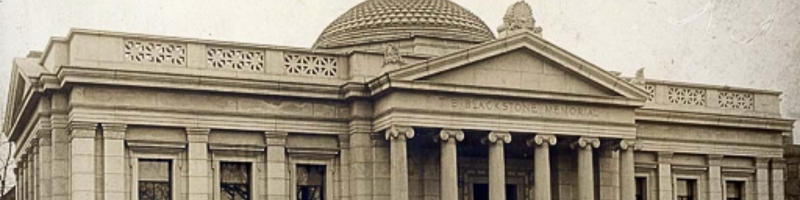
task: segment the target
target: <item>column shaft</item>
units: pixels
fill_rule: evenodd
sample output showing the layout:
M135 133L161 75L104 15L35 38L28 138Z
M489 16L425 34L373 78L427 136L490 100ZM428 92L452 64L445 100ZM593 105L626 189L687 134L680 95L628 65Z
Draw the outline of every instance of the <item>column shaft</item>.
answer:
M493 200L497 199L502 200L506 200L506 180L505 173L506 169L505 167L504 144L511 142L511 135L507 132L491 132L487 138L489 145L489 198Z
M504 144L500 142L490 145L489 150L489 193L490 199L506 199L505 188L505 173L504 150Z
M406 155L407 151L406 138L402 137L391 140L391 163L390 174L392 192L391 197L392 200L408 200L408 170L407 159Z
M457 142L464 139L464 133L460 130L450 130L446 129L441 131L439 138L441 142L440 165L440 200L458 200L458 180L457 176L458 174L457 159Z
M628 147L630 148L620 150L620 200L635 200L635 190L636 185L635 180L634 151L632 147Z
M534 162L534 170L535 172L534 185L536 197L536 200L551 200L551 187L550 180L551 176L550 172L549 145L537 145L535 149Z
M534 200L549 200L552 198L551 181L550 154L550 146L555 145L557 138L553 135L545 135L539 134L527 142L528 146L535 146L534 151L534 193L535 197Z
M590 200L594 199L594 181L592 157L593 156L591 147L587 147L578 148L578 182L579 200Z
M95 148L96 124L90 123L72 123L70 126L70 137L69 150L70 154L69 158L70 164L70 180L71 190L70 195L72 200L95 200L96 194L95 163Z
M408 174L407 147L407 139L413 138L414 134L413 128L409 127L404 127L392 126L386 133L386 139L390 141L390 175L391 197L392 200L409 200Z
M593 169L593 148L599 147L600 143L599 139L586 137L581 137L573 144L573 148L577 149L578 159L578 193L579 200L593 200L594 196L595 186Z

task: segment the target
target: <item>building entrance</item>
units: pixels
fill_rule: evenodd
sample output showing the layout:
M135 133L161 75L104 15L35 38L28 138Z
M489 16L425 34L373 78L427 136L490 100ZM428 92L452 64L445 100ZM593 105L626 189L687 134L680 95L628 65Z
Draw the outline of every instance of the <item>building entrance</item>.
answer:
M489 200L489 188L488 184L474 184L473 187L473 191L472 196L473 194L473 200ZM516 200L517 198L517 186L513 184L507 184L506 187L506 200Z

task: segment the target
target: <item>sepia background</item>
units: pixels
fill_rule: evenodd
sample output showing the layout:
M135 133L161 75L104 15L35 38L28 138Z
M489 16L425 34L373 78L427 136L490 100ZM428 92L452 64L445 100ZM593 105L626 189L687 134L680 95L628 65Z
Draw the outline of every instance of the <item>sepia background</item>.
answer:
M544 38L581 57L607 70L622 72L624 76L632 76L635 70L643 67L647 78L697 83L706 83L783 91L783 117L800 119L800 0L683 0L679 1L651 0L526 0L533 8L537 24L544 29ZM172 0L141 0L129 1L107 0L0 0L0 104L4 110L12 58L25 56L29 50L43 51L50 37L65 36L71 27L127 32L302 47L310 47L323 29L338 16L364 0L232 0L228 1ZM518 0L451 0L476 13L492 30L499 26L507 7ZM795 128L795 134L800 134L800 128Z

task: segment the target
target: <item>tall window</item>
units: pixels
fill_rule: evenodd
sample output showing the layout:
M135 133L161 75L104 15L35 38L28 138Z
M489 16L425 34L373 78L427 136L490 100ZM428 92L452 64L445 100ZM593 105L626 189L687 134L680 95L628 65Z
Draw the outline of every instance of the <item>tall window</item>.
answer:
M139 167L138 180L139 200L171 200L171 161L167 160L151 160L143 159L138 162Z
M744 195L743 194L743 182L735 181L727 181L726 184L726 199L729 200L742 200Z
M646 191L647 189L646 178L635 178L635 182L636 186L635 191L635 196L636 200L646 200Z
M251 200L251 189L250 185L251 175L251 163L231 162L221 162L220 165L220 187L221 191L220 200Z
M695 200L696 198L696 181L694 180L682 179L678 179L677 182L676 186L677 192L677 196L678 200Z
M297 171L296 175L297 185L297 200L324 200L325 180L325 166L321 165L297 165Z

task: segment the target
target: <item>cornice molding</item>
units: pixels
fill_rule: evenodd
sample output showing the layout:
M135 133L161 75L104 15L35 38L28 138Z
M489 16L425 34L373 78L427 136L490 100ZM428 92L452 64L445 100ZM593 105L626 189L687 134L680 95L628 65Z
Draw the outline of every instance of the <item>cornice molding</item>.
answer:
M648 121L670 123L704 125L741 128L762 129L781 131L792 131L794 120L779 118L766 118L718 114L696 113L676 111L657 110L647 109L637 109L635 112L636 121Z

